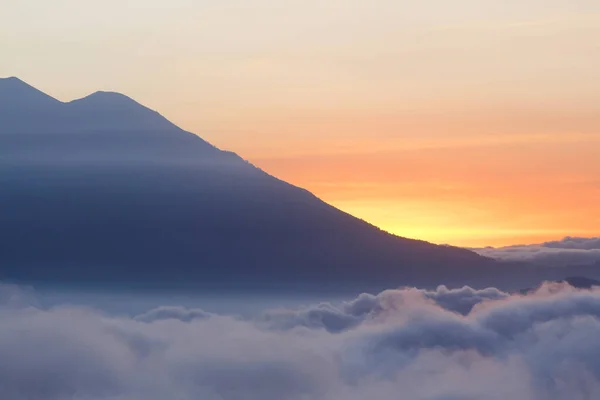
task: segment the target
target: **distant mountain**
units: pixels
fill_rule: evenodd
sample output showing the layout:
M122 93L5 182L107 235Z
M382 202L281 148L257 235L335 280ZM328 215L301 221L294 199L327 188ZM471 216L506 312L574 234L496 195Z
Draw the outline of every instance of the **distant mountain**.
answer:
M593 279L585 277L575 276L571 276L573 277L568 277L563 280L562 281L576 288L585 289L589 289L595 286L600 286L600 281Z
M595 279L590 278L581 276L572 276L564 279L560 279L553 282L558 283L566 283L575 288L580 289L591 289L597 286L600 286L600 281ZM522 294L526 294L532 292L540 287L533 288L521 289L520 292Z
M0 80L0 279L39 281L112 283L162 285L235 285L254 284L287 285L361 283L381 283L387 286L414 284L461 283L480 277L489 278L498 267L495 262L467 250L394 236L325 203L307 191L270 176L233 153L220 150L195 135L180 129L159 114L120 94L102 91L68 103L61 102L14 78Z

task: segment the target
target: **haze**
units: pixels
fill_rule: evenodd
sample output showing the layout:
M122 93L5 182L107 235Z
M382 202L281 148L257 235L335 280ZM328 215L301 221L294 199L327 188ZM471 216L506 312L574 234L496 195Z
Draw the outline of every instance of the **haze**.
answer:
M567 235L593 236L600 234L600 160L600 2L593 0L518 0L330 1L225 0L217 2L182 0L109 0L101 2L21 0L0 1L0 76L16 75L63 101L79 98L99 89L120 91L157 110L182 127L221 147L232 150L274 175L308 189L327 202L394 233L442 243L471 246L534 243Z

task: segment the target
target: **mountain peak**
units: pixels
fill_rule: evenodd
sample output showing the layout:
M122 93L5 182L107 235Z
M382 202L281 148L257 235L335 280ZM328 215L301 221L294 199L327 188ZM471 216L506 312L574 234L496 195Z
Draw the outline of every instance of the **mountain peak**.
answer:
M18 78L14 76L9 76L11 77L0 78L0 84L2 84L4 82L19 82L24 83L23 81Z
M67 102L60 101L44 93L16 77L0 78L0 118L3 122L0 130L14 134L18 132L44 132L47 127L64 132L102 131L141 132L167 132L181 130L157 112L143 105L131 98L121 93L110 91L97 91L85 97Z
M65 103L66 107L74 118L82 120L89 126L93 126L97 129L123 130L150 131L179 129L173 124L157 112L145 106L133 99L121 93L110 91L97 91L87 96Z
M140 107L147 108L129 97L121 93L110 91L97 91L82 98L74 100L68 103L73 105L80 104L88 104L97 107L120 108L124 106L129 107Z
M3 84L16 84L29 85L17 77L15 76L10 76L8 77L0 77L0 85Z
M92 99L117 99L131 101L135 102L136 101L127 96L121 93L113 91L97 91L93 93L85 97L85 98Z
M60 101L46 94L30 85L18 78L13 76L14 77L0 78L0 106L4 107L13 104L20 105L25 103L31 106L35 106L44 103L60 103Z

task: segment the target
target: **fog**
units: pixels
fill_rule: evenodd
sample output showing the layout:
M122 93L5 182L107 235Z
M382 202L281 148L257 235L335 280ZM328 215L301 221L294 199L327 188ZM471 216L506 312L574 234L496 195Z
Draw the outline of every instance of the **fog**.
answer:
M487 399L591 399L600 396L600 290L577 290L565 284L548 283L528 295L510 294L491 288L485 290L440 288L430 291L408 288L389 290L376 294L361 294L353 298L307 303L308 298L255 302L253 311L242 305L253 302L242 296L220 300L228 304L228 312L217 312L219 296L189 296L186 306L175 302L185 298L178 296L130 294L129 308L126 301L112 303L112 312L101 302L94 307L94 301L112 298L110 293L82 296L73 292L59 292L2 284L0 293L0 398L19 400L56 399L116 400L203 399L213 400L350 399L426 399L430 400ZM134 313L139 306L169 300L173 302ZM191 302L209 302L205 308Z

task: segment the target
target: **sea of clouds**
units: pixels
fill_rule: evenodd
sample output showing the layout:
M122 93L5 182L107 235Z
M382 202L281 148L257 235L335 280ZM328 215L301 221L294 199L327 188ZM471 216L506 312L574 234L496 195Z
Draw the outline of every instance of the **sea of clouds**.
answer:
M133 317L112 315L90 308L66 305L42 308L37 305L35 291L11 285L0 285L0 399L23 400L328 400L400 399L405 400L553 399L576 400L600 398L600 289L578 290L564 284L548 283L526 295L505 293L493 288L475 290L468 287L455 290L440 287L434 291L410 289L387 290L376 295L363 294L351 301L270 310L244 318L173 306L156 308Z
M600 263L600 237L585 238L581 237L565 237L565 239L537 244L521 245L516 245L494 248L495 247L475 248L470 249L481 255L492 258L508 261L523 261L548 266L561 266L586 265Z

